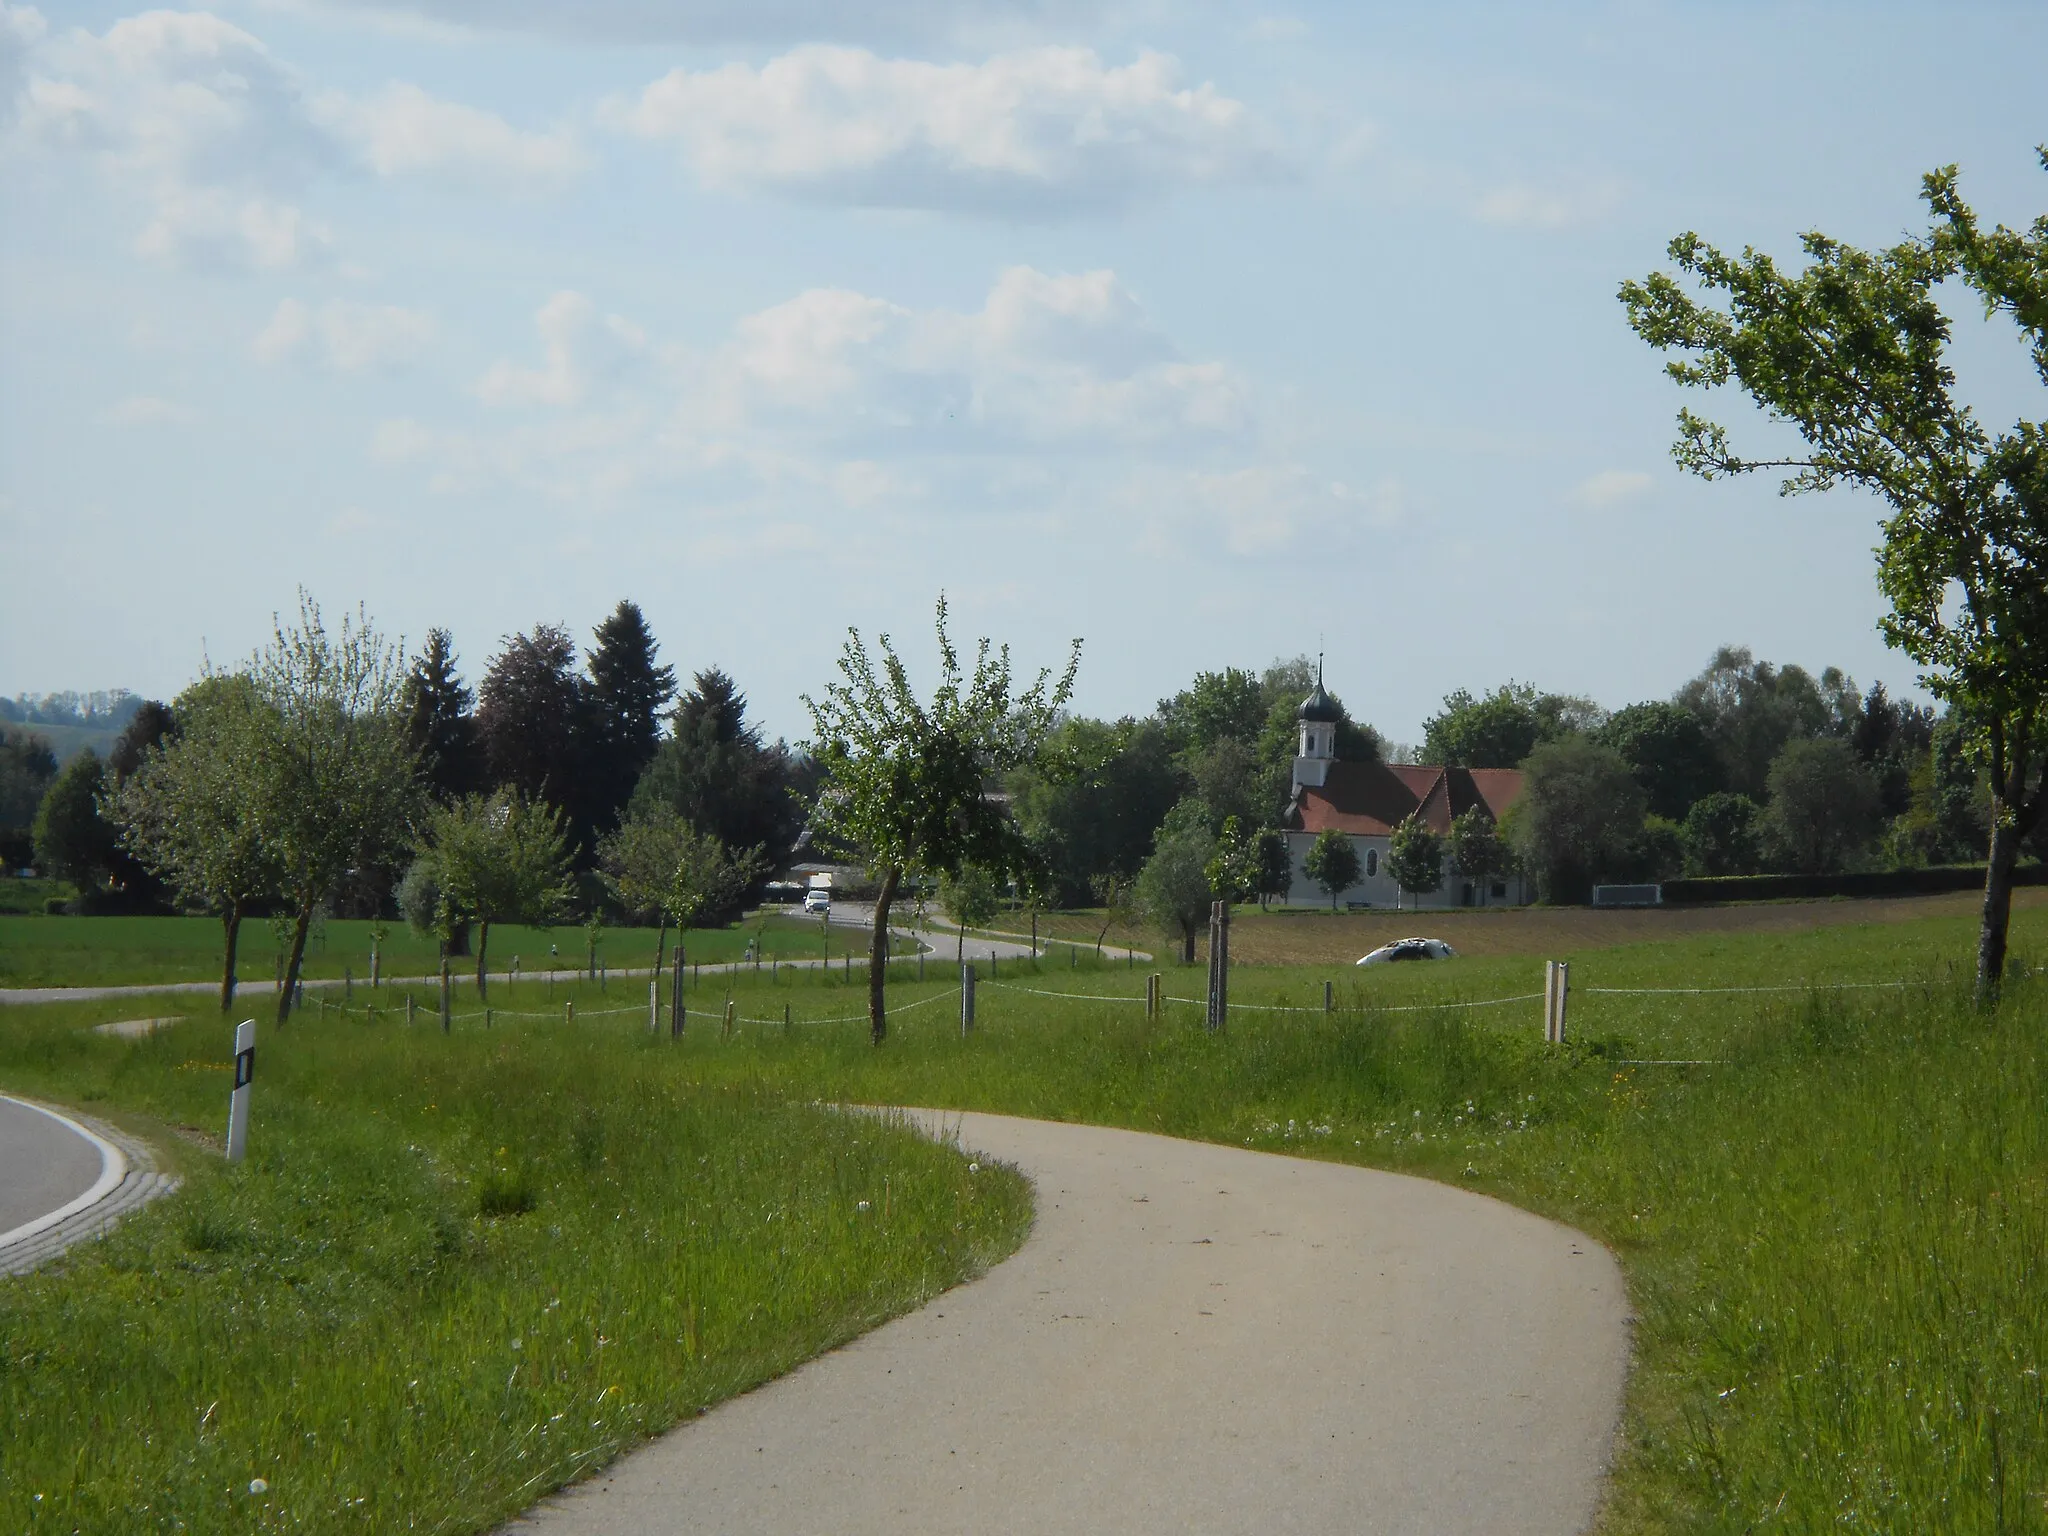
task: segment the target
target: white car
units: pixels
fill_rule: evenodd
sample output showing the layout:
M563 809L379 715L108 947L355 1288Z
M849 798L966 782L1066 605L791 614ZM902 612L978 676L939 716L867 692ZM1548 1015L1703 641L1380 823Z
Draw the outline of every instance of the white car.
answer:
M1457 957L1455 949L1443 940L1421 937L1410 937L1386 945L1374 950L1355 963L1360 966L1415 960L1431 960Z
M830 891L822 888L813 888L806 892L803 902L803 909L806 914L828 915L830 907Z

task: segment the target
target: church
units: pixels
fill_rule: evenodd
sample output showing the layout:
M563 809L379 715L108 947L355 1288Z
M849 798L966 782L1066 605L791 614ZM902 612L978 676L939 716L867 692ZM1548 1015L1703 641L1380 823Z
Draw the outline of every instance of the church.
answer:
M1497 823L1522 791L1521 770L1341 761L1335 757L1340 708L1324 691L1319 670L1316 688L1299 708L1299 752L1294 762L1290 800L1282 822L1293 873L1286 904L1330 906L1330 895L1306 873L1305 860L1320 833L1332 828L1349 836L1358 856L1362 879L1337 899L1343 906L1430 909L1526 904L1533 899L1533 884L1520 874L1496 875L1478 881L1462 875L1446 856L1442 883L1434 893L1402 893L1386 865L1392 833L1403 821L1415 816L1439 835L1448 835L1453 818L1477 805Z

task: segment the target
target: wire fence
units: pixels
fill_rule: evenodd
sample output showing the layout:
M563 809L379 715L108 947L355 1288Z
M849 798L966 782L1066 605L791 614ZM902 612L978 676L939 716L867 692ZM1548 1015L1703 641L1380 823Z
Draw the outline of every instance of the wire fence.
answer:
M1493 997L1382 1005L1352 995L1342 1007L1333 998L1320 1006L1229 1000L1227 1013L1316 1015L1433 1013L1502 1007L1545 1001L1546 993L1539 991ZM1607 987L1571 986L1570 995L1584 997L1697 997L1861 991L1904 990L1924 983L1904 979L1879 981L1812 981L1734 986ZM448 1023L494 1023L497 1019L581 1021L623 1016L649 1017L650 1005L638 1002L610 1007L570 1007L566 1004L542 1009L483 1007L449 1012ZM308 998L302 1007L317 1007L320 1013L373 1021L380 1015L402 1014L431 1023L442 1019L437 999L412 997L403 1002L350 1004L323 997ZM1036 987L989 976L979 986L999 991L1052 1000L1117 1005L1146 1005L1147 996L1083 992ZM787 1011L782 1018L735 1012L730 1015L732 1025L815 1027L869 1023L867 1011L850 1014L799 1017ZM1617 1066L1692 1067L1724 1064L1709 1058L1611 1058ZM961 997L963 988L957 985L911 1002L893 1005L887 1010L891 1016L907 1014ZM1159 991L1158 1006L1207 1009L1206 998L1169 995ZM683 1008L683 1017L724 1024L729 1020L725 1009Z

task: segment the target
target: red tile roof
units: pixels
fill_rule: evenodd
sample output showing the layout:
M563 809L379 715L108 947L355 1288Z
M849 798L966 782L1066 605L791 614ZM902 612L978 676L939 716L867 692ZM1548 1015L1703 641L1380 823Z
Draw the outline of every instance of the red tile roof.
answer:
M1309 833L1332 829L1355 834L1386 835L1403 820L1419 813L1425 823L1440 834L1448 831L1453 818L1476 805L1484 808L1497 822L1521 792L1522 773L1513 769L1479 770L1370 762L1332 762L1324 785L1302 787L1288 817L1289 825Z

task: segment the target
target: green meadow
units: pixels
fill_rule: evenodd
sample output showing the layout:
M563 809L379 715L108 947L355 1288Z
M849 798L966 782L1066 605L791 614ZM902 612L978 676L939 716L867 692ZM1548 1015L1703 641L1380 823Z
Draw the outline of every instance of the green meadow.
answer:
M219 982L224 941L219 921L203 917L84 917L0 914L0 988ZM725 928L688 930L683 939L690 959L707 963L737 961L755 944L764 956L794 959L841 955L862 936L844 926L828 930L816 919L771 914ZM588 935L579 925L545 928L514 924L493 924L486 957L493 982L508 971L515 956L523 973L583 968L589 958ZM308 980L340 981L346 975L368 982L375 925L365 920L326 919L310 933L302 972ZM245 989L273 988L290 939L265 919L244 922L238 945L238 974ZM394 921L385 925L379 948L382 976L395 979L438 974L438 942ZM596 958L608 970L645 969L654 963L656 930L618 927L601 929ZM451 962L456 976L474 972L475 958L458 956Z
M251 1163L231 1172L184 1140L188 1187L54 1272L0 1285L0 1412L20 1426L0 1451L8 1517L35 1516L16 1489L46 1492L54 1530L155 1487L194 1528L268 1528L246 1487L261 1474L301 1528L472 1528L640 1436L1007 1252L1027 1220L1024 1190L892 1129L806 1107L819 1102L894 1102L1085 1120L1413 1172L1490 1193L1588 1230L1621 1257L1636 1313L1635 1361L1603 1532L2041 1530L2048 1479L2048 1291L2048 990L2026 975L1994 1013L1969 1005L1970 918L1954 913L1882 926L1718 934L1573 952L1570 1039L1541 1042L1538 962L1508 955L1402 967L1239 967L1223 1032L1201 1026L1202 971L1165 966L1166 1012L1145 1017L1142 970L1077 956L981 971L976 1029L963 1036L950 980L898 965L889 1042L866 1045L859 971L705 974L690 985L682 1035L648 1032L644 1001L579 985L535 1006L459 1009L452 1031L331 1001L266 1034ZM161 996L0 1012L0 1082L152 1129L188 1125L217 1139L225 1105L226 1024L209 1008ZM91 1034L91 1022L165 1013L190 1019L138 1042ZM235 1362L292 1361L253 1403L225 1391ZM2031 965L2048 949L2048 908L2015 914L2015 950ZM634 1364L599 1414L576 1417L610 1383L600 1359ZM220 1341L248 1335L248 1356L222 1360Z

